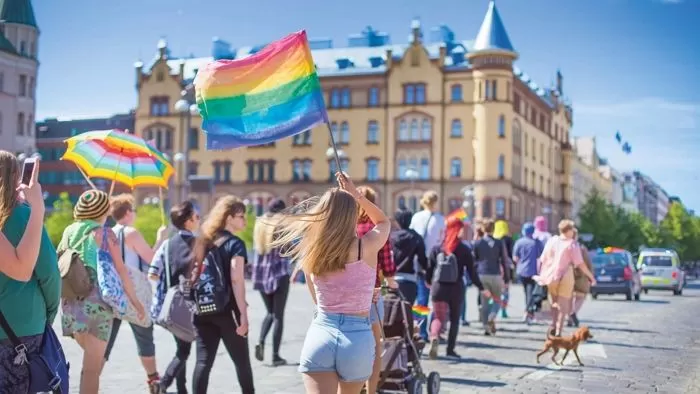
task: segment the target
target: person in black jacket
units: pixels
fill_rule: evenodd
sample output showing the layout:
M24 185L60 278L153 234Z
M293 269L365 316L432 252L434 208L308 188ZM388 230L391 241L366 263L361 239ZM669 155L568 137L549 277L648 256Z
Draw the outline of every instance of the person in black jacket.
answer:
M471 278L472 282L483 294L486 299L491 296L484 288L474 266L474 262L470 248L462 240L464 233L464 223L459 217L451 217L446 220L445 238L442 244L437 246L431 251L429 265L426 274L426 281L430 287L434 317L430 326L430 344L429 355L432 360L437 357L439 338L439 334L449 315L450 326L446 353L447 357L460 359L460 357L455 351L456 340L459 328L460 315L464 292L464 283L462 279L466 271ZM441 282L435 277L438 260L438 256L442 253L446 256L453 255L456 259L458 275L456 282Z
M404 297L411 305L415 302L417 295L417 274L424 274L428 267L425 246L423 239L417 232L409 228L411 223L412 213L404 208L395 213L395 221L399 228L390 234L390 242L392 247L396 269L395 279L398 283L400 291Z

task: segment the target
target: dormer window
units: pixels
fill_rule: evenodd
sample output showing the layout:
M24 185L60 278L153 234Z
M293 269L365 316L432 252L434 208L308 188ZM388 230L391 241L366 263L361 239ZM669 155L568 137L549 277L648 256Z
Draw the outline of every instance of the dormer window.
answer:
M370 57L369 60L371 67L374 68L378 67L384 64L384 61L382 57Z
M354 66L354 65L350 59L346 58L340 58L336 60L336 63L339 69L345 69Z
M20 41L19 50L20 54L24 56L26 56L26 42L24 41Z

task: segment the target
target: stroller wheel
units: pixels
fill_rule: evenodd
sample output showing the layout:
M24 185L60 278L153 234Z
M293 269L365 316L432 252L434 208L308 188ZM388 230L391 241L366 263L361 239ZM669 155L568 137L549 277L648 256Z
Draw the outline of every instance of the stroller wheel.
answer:
M407 389L408 387L408 394L423 394L423 381L419 379L413 378L409 383Z
M435 372L432 372L428 375L427 380L427 393L430 394L438 394L440 389L440 377L439 373Z

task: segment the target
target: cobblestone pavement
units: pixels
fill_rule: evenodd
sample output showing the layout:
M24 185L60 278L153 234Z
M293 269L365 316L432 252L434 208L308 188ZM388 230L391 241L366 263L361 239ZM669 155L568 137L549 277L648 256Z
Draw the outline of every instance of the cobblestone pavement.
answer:
M511 290L510 318L498 321L499 333L494 337L484 337L475 321L471 327L461 327L457 351L464 357L460 362L443 359L423 362L425 371L438 371L442 377L442 393L566 393L570 392L607 393L700 393L700 283L690 285L679 298L668 292L651 292L639 302L626 302L623 296L602 296L597 300L588 300L580 315L581 323L589 325L595 338L581 347L580 354L585 367L572 364L576 358L567 359L568 365L560 368L548 365L549 359L544 356L540 365L535 363L535 353L542 345L546 326L527 326L521 323L522 314L517 307L523 304L522 289L518 286ZM312 313L311 300L304 285L295 285L291 290L286 318L282 353L293 365L275 368L270 366L269 342L266 362L253 361L257 393L265 394L304 393L303 387L295 366ZM107 394L147 392L144 381L145 377L137 357L133 337L129 329L122 329L110 360L104 372L100 392ZM222 345L211 375L210 393L239 393L232 363ZM156 344L159 368L163 370L175 352L172 338L162 329L156 327ZM264 308L258 294L249 289L248 296L251 318L251 350L257 338ZM69 360L73 362L71 374L71 393L77 393L81 357L77 344L65 337L63 341ZM469 288L469 317L473 322L476 318L476 290ZM194 349L188 365L188 376L192 374Z

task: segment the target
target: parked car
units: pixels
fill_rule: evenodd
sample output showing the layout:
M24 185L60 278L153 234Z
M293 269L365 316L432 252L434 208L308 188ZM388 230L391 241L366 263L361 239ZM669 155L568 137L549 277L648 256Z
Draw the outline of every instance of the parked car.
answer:
M597 283L591 287L591 296L596 300L599 294L611 295L618 294L624 294L627 300L632 300L639 301L642 290L641 276L635 265L632 255L629 251L618 248L607 247L607 248L591 251L590 255Z
M640 253L637 266L642 273L642 287L645 294L650 290L661 290L672 291L674 295L681 295L686 282L685 278L685 274L680 265L680 259L678 255L674 250L654 248L655 249L643 249Z

